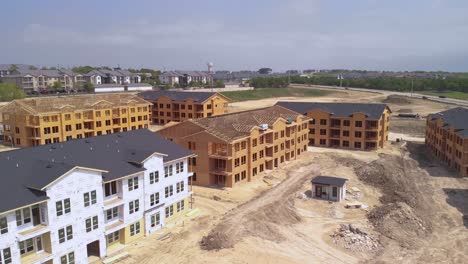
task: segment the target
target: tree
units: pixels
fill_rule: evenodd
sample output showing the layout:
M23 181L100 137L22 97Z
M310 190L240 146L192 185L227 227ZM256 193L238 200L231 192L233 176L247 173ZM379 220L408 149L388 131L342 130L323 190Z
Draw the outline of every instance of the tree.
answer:
M89 92L92 92L94 89L94 85L92 83L88 82L87 82L83 84L83 89Z
M72 71L77 73L84 74L85 74L91 71L96 69L95 67L89 66L80 66L72 68Z
M263 74L269 74L273 71L272 70L271 68L260 68L258 71L258 73Z
M12 64L9 68L10 73L11 72L14 72L18 70L19 69L18 66L17 66L14 64Z
M16 85L4 83L0 83L0 101L2 102L11 101L15 99L20 99L25 97L25 95L23 90L18 88Z
M60 82L59 81L55 81L51 87L53 89L57 90L62 88L62 86Z
M217 80L215 83L215 87L222 88L226 87L225 86L224 82L220 80Z
M29 65L29 70L37 70L37 67L36 67L32 65L30 67Z

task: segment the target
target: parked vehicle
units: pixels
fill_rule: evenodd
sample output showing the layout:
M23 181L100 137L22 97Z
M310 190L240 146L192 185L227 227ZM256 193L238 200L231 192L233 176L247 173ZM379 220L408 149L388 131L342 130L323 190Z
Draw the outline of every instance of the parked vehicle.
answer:
M441 96L437 96L440 98L446 98L446 96L440 95Z

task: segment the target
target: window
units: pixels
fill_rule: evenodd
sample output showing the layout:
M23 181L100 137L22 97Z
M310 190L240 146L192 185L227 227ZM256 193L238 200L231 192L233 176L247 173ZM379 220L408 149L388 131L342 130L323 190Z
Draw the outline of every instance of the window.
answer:
M326 135L327 134L326 131L327 133L326 129L320 129L320 135Z
M107 220L111 220L117 217L118 217L118 207L116 207L106 210L106 218Z
M136 222L136 223L130 225L130 236L133 236L140 233L140 222Z
M354 146L356 147L354 148L359 148L360 150L361 146L361 142L355 142Z
M139 201L137 198L137 200L129 202L129 213L131 214L135 212L138 212L139 210Z
M349 141L343 141L343 147L349 147Z
M87 207L91 205L92 204L96 204L97 202L97 198L96 191L92 191L90 192L84 193L84 206Z
M17 226L20 226L31 222L31 213L30 208L25 208L21 210L18 210L15 212L16 216L16 220Z
M60 215L66 214L71 212L71 205L70 200L68 197L67 199L60 201L56 202L56 212L57 216L62 216Z
M176 173L178 173L183 172L184 168L184 163L182 162L180 162L176 164Z
M169 176L172 176L173 174L173 165L169 165Z
M71 125L67 125L66 124L65 129L67 132L72 131L72 126Z
M252 142L252 147L256 147L257 145L257 139L253 139Z
M52 132L54 133L58 133L59 129L58 126L54 126L53 128L52 126Z
M349 131L348 130L344 130L343 132L343 136L348 137L349 137Z
M8 264L12 263L11 252L10 248L7 248L2 250L3 254L3 261L2 263L1 251L0 254L0 263L4 264Z
M58 230L58 233L59 243L64 243L65 241L73 239L73 230L71 225L64 228L62 228Z
M60 263L63 264L74 264L75 262L74 252L71 252L67 254L60 257Z
M257 168L253 168L252 172L253 176L256 176L257 174Z
M109 183L105 183L105 195L106 197L117 194L117 182L115 181Z
M150 175L150 184L153 184L159 182L159 171L154 171L156 172L151 172Z
M259 157L262 158L264 157L264 150L261 150L259 153Z
M241 178L242 180L246 179L246 171L242 171L241 174Z
M355 121L355 127L362 127L362 121Z
M320 145L326 145L326 139L320 139Z
M34 243L33 238L23 241L19 242L20 254L23 255L28 253L34 251Z
M49 127L47 127L42 130L44 130L44 134L50 134L51 132L51 128Z
M107 242L108 244L112 244L112 243L120 240L120 231L117 231L112 233L108 235L107 236Z
M151 194L150 199L150 205L153 206L157 204L159 204L159 192L153 194Z
M8 233L8 225L6 217L2 217L1 219L0 217L0 234L3 234Z
M105 123L106 126L110 126L111 125L111 121L110 120L106 120Z
M173 215L173 205L171 205L165 208L165 217L168 218Z
M165 198L167 198L173 195L173 187L172 185L170 186L165 187Z
M96 127L101 127L102 125L101 121L97 121L96 123Z
M177 185L176 189L177 193L185 191L184 190L184 181L180 181L182 182L178 182Z
M252 160L255 161L257 160L257 153L254 153L252 156Z
M241 148L242 150L246 149L246 141L242 141L241 144Z
M327 120L325 119L320 119L320 125L327 125Z
M92 232L90 231L98 229L98 216L94 216L94 217L89 218L85 220L86 226L86 232Z
M236 158L235 161L234 166L237 167L240 165L240 161L239 158Z
M150 219L151 221L151 227L156 227L154 226L160 225L160 214L158 211L156 214L152 215Z
M343 126L348 126L349 128L350 124L350 120L343 120Z
M184 209L184 200L180 200L182 201L177 202L177 212L183 211Z
M138 177L133 177L135 178L128 179L128 190L131 191L139 188L138 181Z
M75 119L81 119L81 113L75 113Z
M241 162L242 166L244 164L246 164L246 156L242 156L241 158Z
M358 131L355 132L355 137L357 138L361 138L362 136L362 132Z

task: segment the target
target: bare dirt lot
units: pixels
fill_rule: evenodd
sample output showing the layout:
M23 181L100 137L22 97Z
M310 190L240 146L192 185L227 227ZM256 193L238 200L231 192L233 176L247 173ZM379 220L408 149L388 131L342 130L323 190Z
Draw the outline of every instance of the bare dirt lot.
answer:
M318 263L326 261L332 263L466 263L468 255L468 179L460 178L431 157L422 143L389 144L384 149L373 152L366 152L321 148L312 148L298 160L287 163L278 169L260 174L256 180L233 189L222 190L214 188L193 187L195 211L176 223L126 248L130 256L120 263ZM311 179L317 175L329 175L347 178L347 200L341 203L331 203L310 197ZM394 113L402 109L423 115L452 107L436 103L413 99L399 100L392 99L389 104ZM356 96L362 101L381 102L387 98L378 95L353 92L339 98L319 98L325 100L352 101ZM399 121L395 133L420 137L424 135L422 124L415 129L412 121ZM234 103L231 110L237 111L274 104L278 99ZM351 202L361 202L365 208L347 209L345 205ZM315 97L295 99L317 101Z

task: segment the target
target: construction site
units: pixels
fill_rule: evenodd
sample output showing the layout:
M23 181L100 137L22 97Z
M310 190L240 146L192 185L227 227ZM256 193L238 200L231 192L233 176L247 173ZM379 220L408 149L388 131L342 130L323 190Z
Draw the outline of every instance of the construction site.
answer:
M229 105L229 113L274 105L279 100L326 102L373 102L386 103L391 109L389 141L384 148L373 151L358 151L328 148L310 147L299 159L281 164L278 169L265 171L254 181L242 184L235 188L220 188L193 186L192 210L161 230L126 247L126 255L117 263L317 263L327 261L331 263L465 263L468 258L468 179L460 177L431 156L424 144L425 118L428 114L449 109L456 106L436 102L399 96L346 90L333 92L322 97L306 98L274 98L252 101L236 102ZM311 190L311 179L320 175L336 176L347 179L347 198L341 202L332 202L313 198ZM415 114L415 118L397 117L400 113Z

